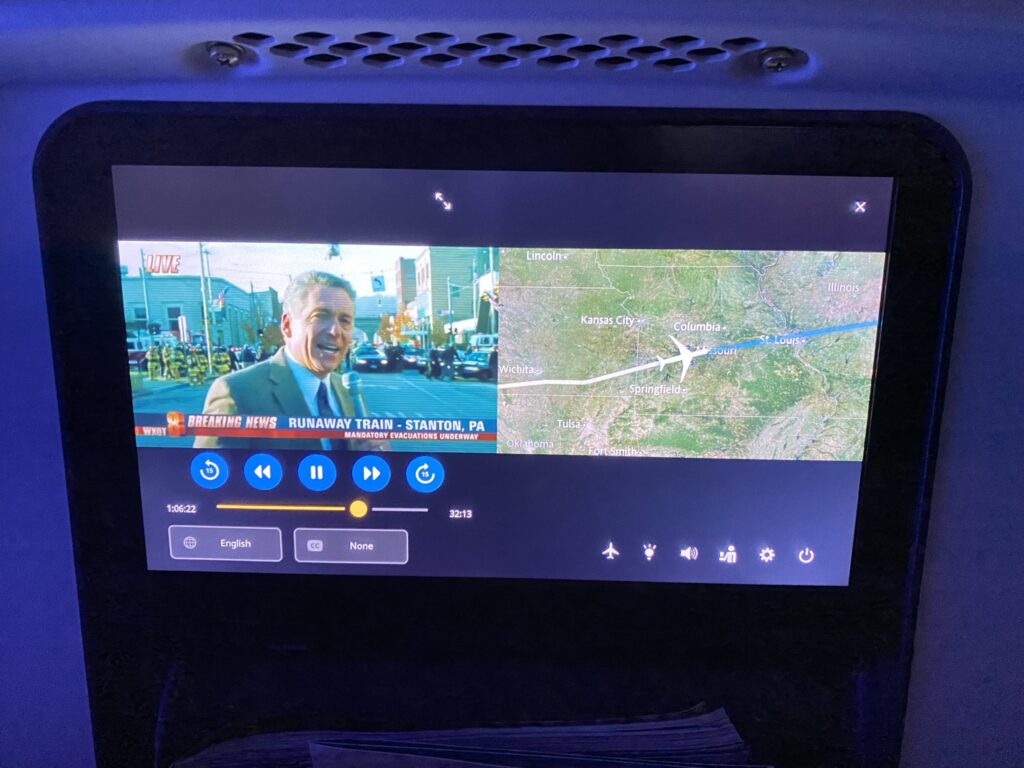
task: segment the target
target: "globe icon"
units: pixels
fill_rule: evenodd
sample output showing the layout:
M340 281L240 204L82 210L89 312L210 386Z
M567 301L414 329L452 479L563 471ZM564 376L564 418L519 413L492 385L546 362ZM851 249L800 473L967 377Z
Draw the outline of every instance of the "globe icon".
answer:
M191 550L195 549L198 543L196 538L192 536L186 536L183 540L183 544L187 549Z

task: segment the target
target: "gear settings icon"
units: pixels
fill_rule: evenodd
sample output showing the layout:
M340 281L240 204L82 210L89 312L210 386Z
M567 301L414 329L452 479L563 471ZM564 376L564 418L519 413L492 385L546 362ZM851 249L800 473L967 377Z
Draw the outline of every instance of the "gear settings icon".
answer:
M776 555L774 550L770 547L763 547L759 552L759 556L760 560L764 563L770 563L774 560Z

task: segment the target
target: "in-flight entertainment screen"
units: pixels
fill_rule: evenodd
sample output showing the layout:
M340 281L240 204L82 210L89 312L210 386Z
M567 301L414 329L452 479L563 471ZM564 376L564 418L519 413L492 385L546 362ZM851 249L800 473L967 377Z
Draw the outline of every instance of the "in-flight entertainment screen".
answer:
M156 166L114 166L127 361L133 399L148 565L153 570L182 570L758 584L847 585L872 389L893 183L891 178L688 174Z

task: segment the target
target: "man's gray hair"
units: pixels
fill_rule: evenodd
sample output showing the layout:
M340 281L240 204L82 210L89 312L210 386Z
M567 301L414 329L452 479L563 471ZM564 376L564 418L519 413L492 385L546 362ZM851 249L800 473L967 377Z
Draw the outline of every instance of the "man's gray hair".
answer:
M292 279L285 291L283 299L284 310L292 314L297 314L301 311L311 289L318 286L343 289L355 302L356 294L350 282L338 276L328 273L314 270L302 273Z

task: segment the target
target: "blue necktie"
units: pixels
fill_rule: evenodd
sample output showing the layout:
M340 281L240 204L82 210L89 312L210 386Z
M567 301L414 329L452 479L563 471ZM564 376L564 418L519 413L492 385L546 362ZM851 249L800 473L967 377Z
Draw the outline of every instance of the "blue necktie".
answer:
M329 402L326 384L321 380L316 396L317 416L323 418L334 418L335 414L331 408ZM329 449L335 449L341 447L341 441L329 440Z

